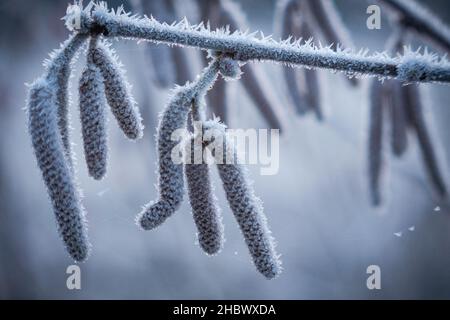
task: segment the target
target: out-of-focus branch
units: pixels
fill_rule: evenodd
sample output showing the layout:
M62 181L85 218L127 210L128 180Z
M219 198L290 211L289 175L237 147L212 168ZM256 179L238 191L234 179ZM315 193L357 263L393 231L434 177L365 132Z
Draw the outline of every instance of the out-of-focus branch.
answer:
M241 77L242 84L260 112L262 116L271 128L282 128L281 122L276 111L276 103L279 99L275 97L273 92L265 82L265 76L254 66L248 64L242 67L243 73ZM203 0L199 1L201 16L204 21L208 21L210 27L215 28L222 26L228 26L232 32L245 28L246 24L245 18L240 8L233 1L227 0L215 0L211 1ZM219 86L211 91L211 101L213 98L222 98L221 102L214 99L214 110L222 119L226 120L226 104L223 99L226 95L226 91L225 84L218 83Z
M180 48L171 48L161 45L156 46L148 46L147 50L146 50L153 67L155 81L158 86L166 88L175 83L182 85L191 78L191 74L185 54L185 52ZM133 0L132 3L135 10L144 14L149 15L158 19L169 22L173 22L177 20L177 17L173 0L155 0L149 1Z
M328 43L333 44L336 46L340 45L347 48L353 48L354 45L350 35L339 14L337 9L332 1L328 0L303 0L311 12L314 18L315 26L320 34L321 33ZM358 85L358 79L354 78L347 78L351 85Z
M380 4L385 6L397 14L400 23L406 27L412 30L446 51L450 51L450 28L431 12L425 8L421 6L416 2L412 0L377 0Z

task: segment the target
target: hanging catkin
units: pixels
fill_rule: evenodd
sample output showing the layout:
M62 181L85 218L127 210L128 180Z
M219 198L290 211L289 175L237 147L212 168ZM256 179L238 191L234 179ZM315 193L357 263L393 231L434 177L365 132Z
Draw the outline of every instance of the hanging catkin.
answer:
M98 180L103 178L106 173L108 149L107 144L107 129L106 106L105 93L104 89L103 78L100 71L93 61L93 56L96 45L96 39L92 38L87 55L87 64L81 76L79 86L79 106L83 143L85 155L85 159L88 169L89 175Z
M423 112L419 87L415 85L409 85L404 88L404 96L405 102L408 108L408 116L410 124L416 135L419 143L425 167L427 171L431 184L439 197L445 197L447 194L447 187L440 168L439 167L438 162L432 141L431 140Z
M209 165L204 161L203 156L205 149L202 139L202 128L198 128L198 125L203 122L202 112L203 106L200 101L195 100L193 104L192 114L193 122L197 125L197 131L188 142L188 149L190 159L189 163L185 163L185 172L188 190L189 200L192 210L193 217L198 231L198 241L200 246L207 254L212 255L218 253L222 247L224 240L222 219L221 214L210 178Z
M223 141L222 148L223 159L217 165L218 170L229 205L238 223L257 270L269 279L273 278L281 273L281 262L278 255L275 250L275 244L267 224L267 220L263 210L261 201L255 194L252 186L248 178L247 172L244 166L240 165L238 161L238 155L234 145L225 132L225 126L213 120L205 123L205 130L215 130L214 138L216 139L220 136L219 141ZM214 144L207 144L210 147Z
M383 107L384 93L383 84L376 79L372 79L370 86L369 108L370 112L369 119L370 120L369 127L368 155L369 157L369 166L368 170L370 195L372 205L377 206L381 204L381 188L380 186L382 177L383 161Z
M106 97L108 103L120 127L126 136L130 139L138 139L142 137L143 133L143 129L142 120L138 108L134 99L130 93L130 87L124 76L121 66L116 60L116 58L107 45L99 43L92 51L92 59L100 71L103 77Z
M28 102L28 127L37 161L47 188L48 193L52 203L53 209L58 225L59 232L70 255L76 261L82 261L86 259L89 253L90 246L87 237L87 230L84 210L80 201L80 196L71 170L69 161L66 157L63 141L58 126L58 119L54 91L51 85L45 79L38 79L30 87Z
M177 210L183 200L184 190L183 165L174 162L172 158L172 152L179 142L171 140L172 133L176 130L186 128L187 118L189 112L190 112L193 99L206 93L215 81L219 71L218 62L215 58L203 72L201 76L197 78L196 82L177 88L165 109L164 109L158 126L157 139L158 165L159 169L158 186L158 192L159 196L157 202L150 202L144 209L137 219L142 228L147 230L155 228L161 224Z
M69 87L69 81L72 70L73 59L78 50L85 41L87 37L86 35L77 34L72 36L57 50L50 55L50 59L46 60L44 63L47 69L47 81L55 89L55 107L57 110L57 122L64 148L65 155L72 171L73 154L72 154L70 136L70 127L69 106L70 102Z

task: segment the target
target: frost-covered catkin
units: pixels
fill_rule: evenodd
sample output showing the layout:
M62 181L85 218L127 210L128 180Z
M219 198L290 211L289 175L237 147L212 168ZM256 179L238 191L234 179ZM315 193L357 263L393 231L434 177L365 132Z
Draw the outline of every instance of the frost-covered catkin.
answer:
M203 145L195 143L196 137L190 139L190 152L192 164L185 164L185 172L188 189L188 194L193 216L198 232L198 240L201 247L207 254L212 255L218 253L222 247L224 239L223 234L223 227L220 209L217 204L217 200L213 192L213 187L210 180L209 166L203 161L199 163L194 162L195 154L203 154Z
M178 143L177 141L172 141L171 136L174 131L186 127L187 117L189 111L190 101L185 99L185 91L180 91L177 95L176 93L163 112L158 129L158 138L157 142L159 174L159 199L154 203L152 202L147 205L139 220L140 225L147 230L155 228L161 224L178 209L183 199L184 191L183 165L174 163L172 158L171 153Z
M91 45L87 57L87 64L81 76L79 86L79 104L82 133L85 156L85 160L88 168L89 175L98 180L103 178L106 173L108 149L107 144L107 128L106 105L105 93L104 89L103 78L99 69L93 62L93 51L95 48L95 40L91 40Z
M383 163L383 102L384 96L382 83L376 79L373 79L370 85L370 98L369 133L368 149L369 165L368 171L369 179L369 188L372 205L377 206L381 205L381 192L380 187L382 175Z
M73 177L69 162L65 155L64 145L59 130L54 91L46 80L38 79L31 86L28 101L28 127L37 161L49 194L58 225L59 232L71 257L77 261L82 261L87 258L90 248L87 236L87 230L84 210L80 201L80 195Z
M229 205L239 225L257 270L263 274L266 278L270 279L279 275L282 271L281 262L278 255L275 250L275 244L268 226L266 217L264 213L261 201L255 194L252 186L247 175L246 168L237 162L238 154L231 140L227 138L224 125L213 120L205 122L205 130L214 130L214 136L221 135L223 143L223 152L224 158L222 163L217 163L217 167L219 172ZM209 147L214 144L208 144Z
M70 129L69 106L70 99L69 92L69 81L72 70L72 61L81 45L85 42L87 36L76 34L70 38L57 50L51 54L50 59L45 62L47 70L47 80L55 89L55 106L57 110L57 121L59 130L63 144L66 157L72 170L72 155L70 137Z
M212 255L216 254L221 250L224 240L222 219L220 209L217 204L217 199L214 194L214 189L211 183L210 177L209 166L203 159L203 154L206 150L202 140L202 128L197 125L204 122L202 114L204 106L203 99L196 99L193 104L192 113L192 119L196 127L194 130L194 135L188 140L187 149L187 155L189 155L189 161L186 161L185 167L186 183L187 181L189 199L192 210L193 217L198 231L198 240L201 247L207 254ZM222 70L224 65L220 63L219 70L225 74L232 75L228 71ZM224 63L229 66L233 63ZM235 77L239 76L235 73Z
M183 164L174 162L172 158L172 152L176 147L179 142L171 138L173 132L178 129L186 128L188 114L191 109L192 102L195 97L204 95L210 88L217 78L218 70L218 65L217 60L213 60L204 71L201 76L197 78L196 82L177 88L165 109L164 109L158 126L157 139L158 165L159 167L158 190L159 196L157 202L150 202L144 209L137 218L138 222L143 229L148 230L152 229L160 225L178 209L183 199L184 191Z
M98 43L97 47L92 52L92 58L94 62L99 69L104 79L105 92L107 101L120 127L126 136L130 139L138 139L142 137L143 133L143 128L141 116L138 108L134 99L130 93L130 87L125 78L120 65L109 48L105 44Z
M416 85L409 85L404 88L404 96L405 102L408 108L408 118L413 129L417 136L420 147L421 148L422 156L427 172L432 185L439 196L444 198L447 194L447 187L440 168L439 167L434 147L429 134L423 111L419 89Z

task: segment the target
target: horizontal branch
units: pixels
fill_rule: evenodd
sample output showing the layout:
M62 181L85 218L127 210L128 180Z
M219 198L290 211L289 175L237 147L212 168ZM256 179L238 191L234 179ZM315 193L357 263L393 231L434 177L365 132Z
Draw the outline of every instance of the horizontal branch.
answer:
M450 52L450 28L446 25L437 17L432 13L414 1L410 0L377 0L383 5L392 10L399 18L401 23L406 27L411 29L420 35L426 38L444 50Z
M384 53L378 53L368 56L366 51L354 52L349 49L342 49L338 47L335 51L328 47L317 47L309 40L305 42L300 39L295 41L290 38L279 42L263 35L258 38L255 33L239 32L230 33L227 28L212 31L202 24L190 26L186 19L177 24L168 25L152 18L132 16L126 13L120 8L116 11L107 9L104 4L98 4L88 10L81 11L81 22L79 28L75 30L80 33L101 33L106 37L118 37L141 40L145 40L172 45L188 46L206 50L213 50L230 53L235 59L243 61L254 60L261 60L278 62L290 66L302 66L310 68L320 68L343 72L350 76L368 75L383 78L396 78L405 82L450 82L450 64L445 58L439 59L436 55L430 54L426 51L422 54L406 49L403 56L391 57ZM69 10L65 18L66 22L73 21L75 13L80 14L80 9Z

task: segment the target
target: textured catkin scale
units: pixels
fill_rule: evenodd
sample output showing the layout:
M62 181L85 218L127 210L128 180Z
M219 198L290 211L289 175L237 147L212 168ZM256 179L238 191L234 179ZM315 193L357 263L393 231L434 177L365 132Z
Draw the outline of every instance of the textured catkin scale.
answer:
M69 103L69 99L68 84L71 72L70 62L61 67L61 72L58 77L57 81L58 83L55 102L56 103L58 118L58 125L65 150L66 156L69 161L72 161L70 134Z
M214 59L193 84L189 83L182 87L177 88L165 109L164 109L158 126L157 139L158 167L159 167L158 188L159 197L157 201L149 203L137 217L137 221L142 228L146 230L153 229L160 225L178 209L183 199L184 193L184 183L183 164L174 162L172 158L172 152L179 142L171 138L173 132L178 129L186 128L188 114L190 111L194 99L204 96L216 80L218 72L218 63Z
M218 171L224 188L229 205L239 225L257 270L267 278L271 279L279 275L282 271L281 262L278 255L275 250L275 244L268 226L266 217L264 213L261 201L255 194L252 186L249 180L247 172L245 168L237 162L238 155L234 145L227 137L224 126L214 121L209 121L205 123L205 130L215 130L215 135L221 134L223 143L223 151L224 159L217 164ZM208 144L209 148L213 144Z
M429 178L434 189L440 197L446 197L448 192L446 184L441 169L439 168L438 161L428 130L423 110L419 88L415 85L409 85L404 88L404 98L408 109L408 117L411 125L417 137L420 147L423 159Z
M88 169L89 175L95 179L99 180L105 176L107 168L107 157L108 153L107 140L107 129L106 102L104 89L103 78L99 69L92 61L91 52L89 52L87 64L81 76L79 84L79 104L83 143L85 155L85 159Z
M185 164L185 172L188 190L189 199L192 210L193 217L198 231L198 240L200 245L204 252L210 255L216 254L221 250L224 240L223 231L224 229L220 212L210 179L209 166L201 159L196 159L200 161L194 161L196 154L202 155L204 149L202 143L197 143L196 138L194 137L189 140L188 148L191 158L191 163Z
M377 206L381 205L382 200L380 187L383 165L383 158L382 160L383 151L383 84L374 78L370 85L369 107L370 109L369 120L368 157L369 157L368 162L369 188L372 205Z
M81 261L86 259L91 249L87 238L87 230L84 210L81 203L79 193L67 159L58 126L54 92L48 82L42 79L38 79L31 85L28 100L28 127L37 161L49 194L58 225L59 231L69 253L74 260Z
M130 139L138 139L142 137L143 133L143 127L140 113L135 101L131 95L129 85L126 81L123 72L120 67L120 64L116 60L111 51L107 46L99 43L97 48L93 49L92 54L92 59L101 72L104 79L105 92L107 101L120 127L126 136Z

